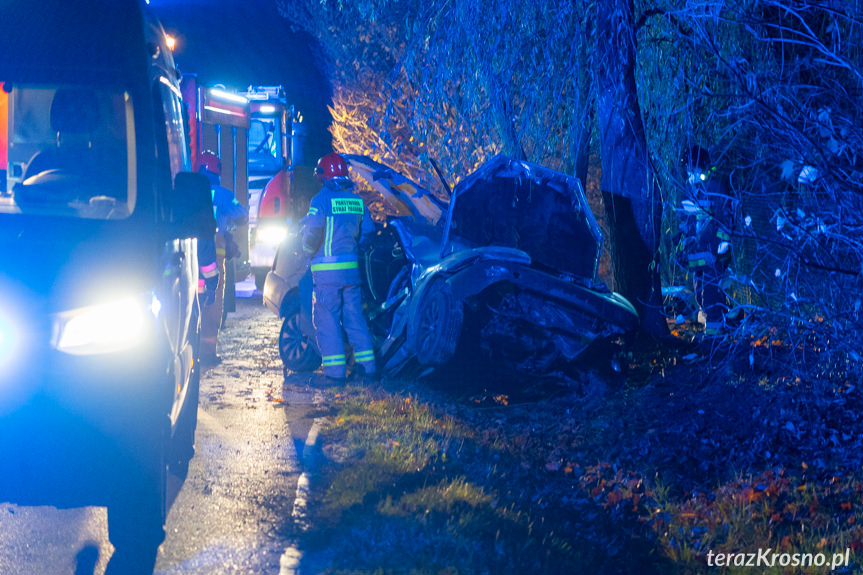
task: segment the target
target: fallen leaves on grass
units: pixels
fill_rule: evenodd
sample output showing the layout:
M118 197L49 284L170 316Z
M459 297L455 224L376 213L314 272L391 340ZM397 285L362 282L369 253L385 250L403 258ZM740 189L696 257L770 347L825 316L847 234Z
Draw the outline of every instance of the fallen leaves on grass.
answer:
M591 372L564 394L524 403L511 390L479 391L458 396L410 385L411 391L349 390L334 399L340 411L327 431L324 452L335 465L324 484L338 493L317 508L345 538L366 537L408 547L404 533L421 537L412 550L420 558L432 548L464 550L467 543L494 557L498 550L516 557L514 534L527 525L534 551L547 549L545 541L556 541L554 549L575 551L554 555L556 564L578 565L582 571L602 557L604 572L619 570L656 568L657 572L697 573L703 571L706 550L739 552L767 546L803 552L848 546L863 549L863 530L857 520L863 510L863 486L853 473L863 465L863 396L852 383L826 387L787 374L737 374L732 367L705 365L705 358L682 353L625 359L625 364L641 366L624 383L593 385ZM483 512L486 520L503 521L493 510L504 508L520 516L502 539L453 528L459 517L441 518L426 498L457 478L491 498ZM385 508L388 522L361 529L358 525L377 520ZM432 540L422 538L430 524L436 526Z

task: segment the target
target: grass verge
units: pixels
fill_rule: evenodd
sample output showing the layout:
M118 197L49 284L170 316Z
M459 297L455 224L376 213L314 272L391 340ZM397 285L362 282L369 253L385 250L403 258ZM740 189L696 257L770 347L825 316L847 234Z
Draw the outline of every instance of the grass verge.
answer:
M578 487L573 481L573 470L561 470L570 486L570 496L563 508L554 503L558 495L537 487L549 470L543 467L539 475L507 447L508 439L490 428L477 428L474 423L464 421L437 404L397 392L348 388L331 399L337 408L323 435L322 447L325 463L320 466L309 508L309 523L314 526L305 536L305 548L325 558L322 573L575 573L591 566L609 573L609 553L620 556L620 573L632 560L633 546L623 546L632 534L623 532L598 505L587 497L577 497ZM653 562L652 557L641 557L642 561Z
M467 395L399 381L377 388L348 388L329 395L327 404L333 408L321 437L323 459L313 482L308 511L311 528L303 535L303 547L316 563L315 573L341 574L624 573L634 574L759 573L826 573L838 553L849 563L835 566L832 573L861 573L857 554L863 547L863 481L863 395L849 379L828 387L766 374L741 375L730 368L710 369L702 362L668 354L660 359L640 358L641 372L613 382L585 372L583 380L532 395L531 401L517 402L499 389ZM733 563L769 547L775 563L755 568ZM732 554L731 563L715 566L719 554ZM818 554L824 555L827 567L818 564Z

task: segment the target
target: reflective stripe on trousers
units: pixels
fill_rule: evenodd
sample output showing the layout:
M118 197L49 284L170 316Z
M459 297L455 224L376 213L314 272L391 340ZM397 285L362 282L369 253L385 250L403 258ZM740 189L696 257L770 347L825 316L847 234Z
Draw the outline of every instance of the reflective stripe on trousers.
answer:
M226 271L225 247L226 243L224 235L217 233L215 237L217 260L216 265L219 275L214 303L207 305L201 301L201 319L200 348L203 355L217 355L218 339L223 317Z
M342 379L346 374L346 363L344 342L342 336L343 329L354 352L355 362L363 366L366 374L373 374L376 370L372 341L365 318L362 311L361 288L359 284L341 285L316 282L313 298L313 320L315 327L318 345L322 358L323 371L326 376Z

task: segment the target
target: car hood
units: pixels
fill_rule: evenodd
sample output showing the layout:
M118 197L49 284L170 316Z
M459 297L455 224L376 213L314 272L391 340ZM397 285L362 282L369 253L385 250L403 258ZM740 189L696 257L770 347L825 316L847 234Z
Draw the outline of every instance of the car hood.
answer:
M38 306L41 313L49 313L92 303L98 300L99 294L110 289L145 289L149 287L147 279L153 277L154 243L146 241L152 234L137 233L127 225L119 226L116 222L70 221L49 223L47 219L14 218L0 221L0 250L5 255L0 266L0 294L5 302L18 301L20 305Z
M462 250L490 246L499 246L518 249L528 254L534 266L552 272L563 273L595 279L601 254L602 234L589 206L580 181L576 178L551 169L498 154L456 185L451 198L444 231L441 254L445 256Z
M356 174L363 178L374 189L383 195L386 202L398 209L400 213L408 213L415 219L433 226L439 222L446 209L446 202L439 199L426 189L394 170L365 156L345 154L343 156Z

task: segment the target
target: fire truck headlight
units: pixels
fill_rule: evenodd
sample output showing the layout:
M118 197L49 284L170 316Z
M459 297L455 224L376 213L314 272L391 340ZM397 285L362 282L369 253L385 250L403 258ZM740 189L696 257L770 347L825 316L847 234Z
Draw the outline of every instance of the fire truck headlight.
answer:
M274 247L278 246L286 238L288 231L288 227L283 224L264 224L258 226L256 233L256 243L258 243Z
M113 300L107 303L75 309L57 315L55 319L53 345L60 351L73 355L90 355L110 353L126 350L141 344L145 341L152 322L152 316L159 313L160 304L155 297L145 298L138 296L131 296L125 298Z

